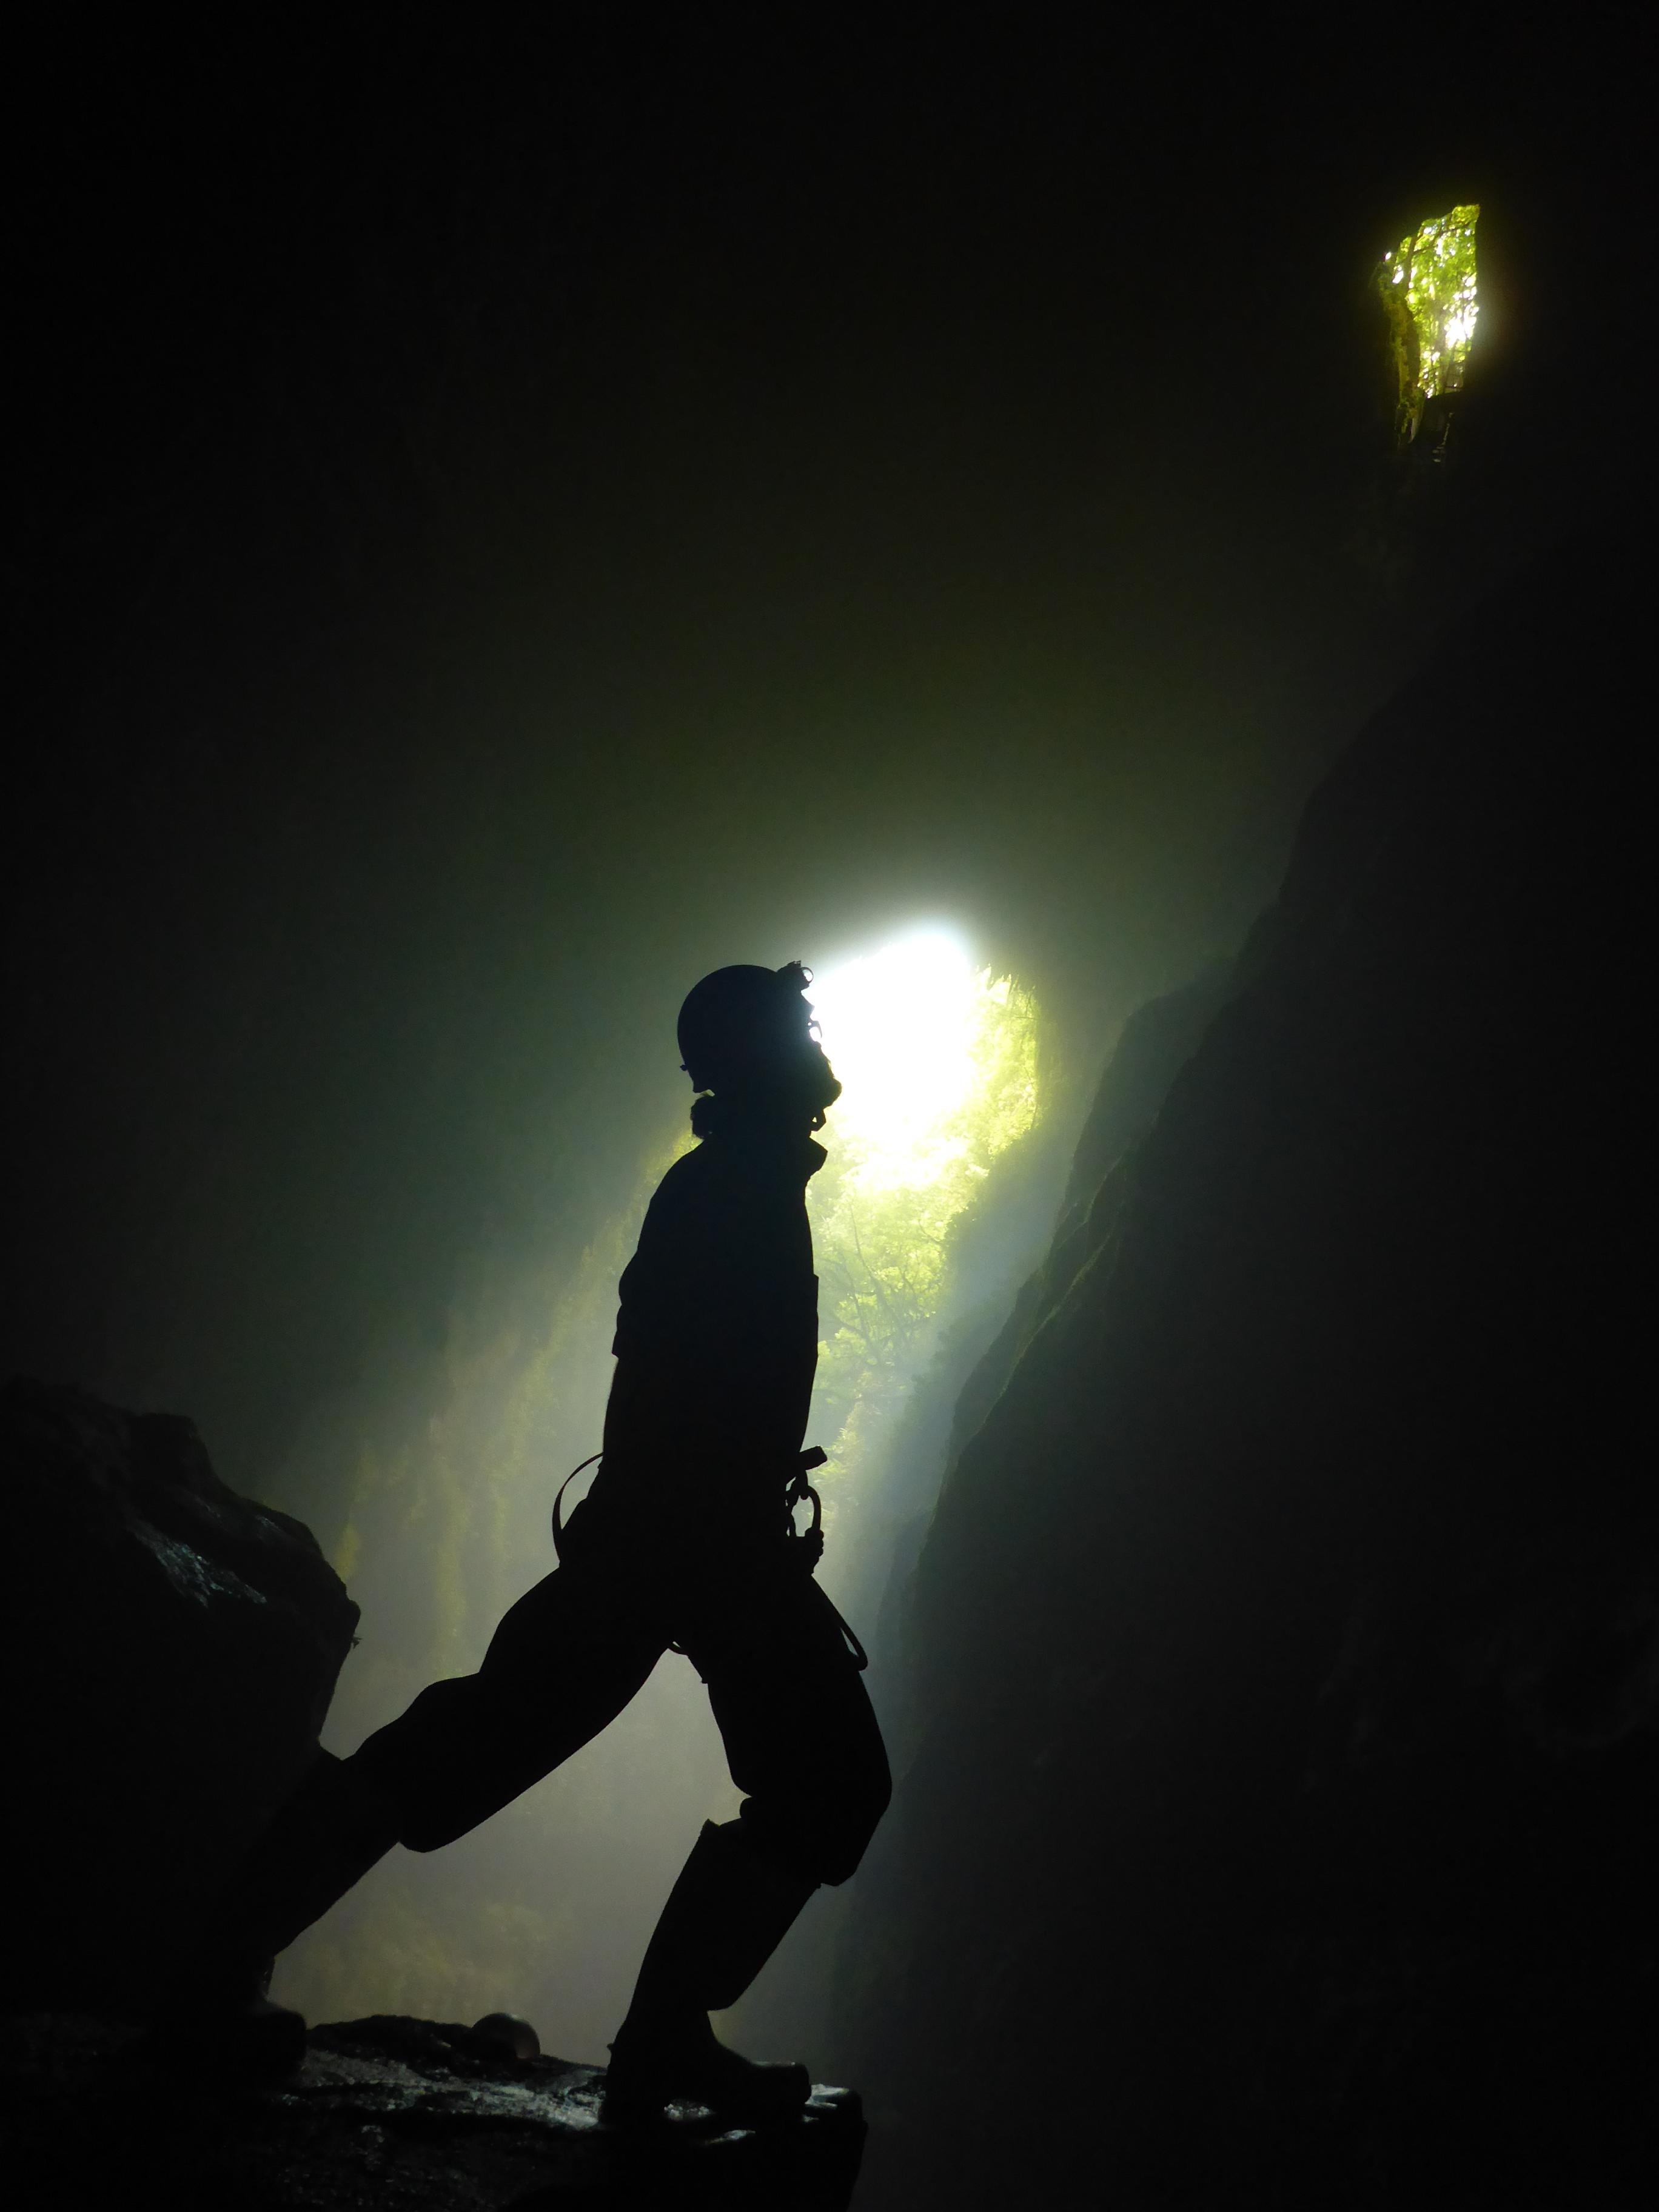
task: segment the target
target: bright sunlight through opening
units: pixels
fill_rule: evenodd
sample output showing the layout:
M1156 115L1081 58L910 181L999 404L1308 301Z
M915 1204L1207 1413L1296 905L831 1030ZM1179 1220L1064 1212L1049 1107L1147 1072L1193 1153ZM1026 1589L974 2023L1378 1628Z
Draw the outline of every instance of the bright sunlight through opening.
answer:
M969 1095L974 1085L975 1003L981 983L965 945L945 932L931 931L907 938L814 977L808 996L815 1007L826 1052L844 1085L844 1097L835 1110L836 1133L882 1162L886 1181L905 1181L927 1173L929 1141Z
M980 1200L994 1159L1032 1127L1036 1119L1036 1010L1028 992L976 965L967 945L949 930L928 927L821 972L810 988L825 1050L845 1088L824 1133L830 1159L808 1189L820 1282L821 1348L814 1419L837 1468L849 1471L869 1455L874 1434L899 1407L931 1351L947 1271L951 1225Z

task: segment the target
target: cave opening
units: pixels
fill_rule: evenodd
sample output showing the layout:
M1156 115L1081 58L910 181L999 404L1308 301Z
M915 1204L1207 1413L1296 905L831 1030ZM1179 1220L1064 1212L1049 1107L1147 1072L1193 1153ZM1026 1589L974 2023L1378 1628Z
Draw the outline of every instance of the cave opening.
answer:
M1438 458L1443 451L1450 419L1450 396L1462 390L1480 312L1475 243L1480 204L1469 202L1422 221L1381 258L1374 279L1388 317L1399 393L1395 433L1401 447L1423 443Z
M820 1283L821 1346L814 1420L831 1455L830 1487L869 1468L876 1440L911 1390L933 1344L946 1288L953 1227L981 1201L995 1162L1035 1128L1039 1115L1036 1000L1014 977L979 964L965 942L948 929L921 927L824 970L811 987L826 1048L845 1088L832 1116L830 1158L808 1190Z

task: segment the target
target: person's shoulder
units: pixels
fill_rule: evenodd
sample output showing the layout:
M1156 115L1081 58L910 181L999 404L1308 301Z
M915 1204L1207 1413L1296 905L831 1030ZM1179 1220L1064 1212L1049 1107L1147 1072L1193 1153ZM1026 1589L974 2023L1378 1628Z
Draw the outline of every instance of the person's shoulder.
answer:
M706 1139L672 1162L659 1180L649 1206L647 1217L661 1220L675 1218L699 1206L718 1178L720 1165Z
M639 1251L648 1265L674 1264L675 1255L703 1255L721 1240L732 1206L732 1193L714 1149L704 1142L673 1162L662 1176L648 1206L641 1229Z
M658 1192L686 1193L698 1188L708 1180L712 1166L715 1164L715 1148L703 1139L673 1161L665 1170L658 1185Z

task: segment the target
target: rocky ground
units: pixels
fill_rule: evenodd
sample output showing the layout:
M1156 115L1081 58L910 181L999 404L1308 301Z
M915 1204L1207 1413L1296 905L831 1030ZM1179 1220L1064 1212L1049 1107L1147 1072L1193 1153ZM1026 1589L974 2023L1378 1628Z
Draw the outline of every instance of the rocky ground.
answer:
M837 2212L851 2202L865 2132L856 2096L820 2087L799 2122L764 2131L725 2127L697 2107L674 2107L661 2129L647 2137L617 2133L599 2121L603 2072L547 2056L519 2060L475 2028L388 2016L316 2027L297 2077L266 2088L235 2087L215 2078L212 2050L181 2045L158 2058L146 2054L133 2029L87 2016L16 2015L0 2024L7 2196L16 2206L231 2208L240 2212L478 2212L498 2207L665 2208L765 2206L772 2212Z

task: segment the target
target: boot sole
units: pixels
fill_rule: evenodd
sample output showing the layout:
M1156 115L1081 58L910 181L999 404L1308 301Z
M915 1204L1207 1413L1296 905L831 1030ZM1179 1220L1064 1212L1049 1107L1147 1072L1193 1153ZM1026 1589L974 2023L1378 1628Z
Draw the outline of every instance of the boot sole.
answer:
M607 2086L600 2110L603 2124L629 2130L667 2124L665 2108L671 2105L694 2106L729 2124L758 2126L796 2118L811 2099L811 2081L805 2067L788 2069L788 2077L761 2094L746 2095L740 2090L722 2094L715 2085L688 2077L658 2079L647 2084Z

